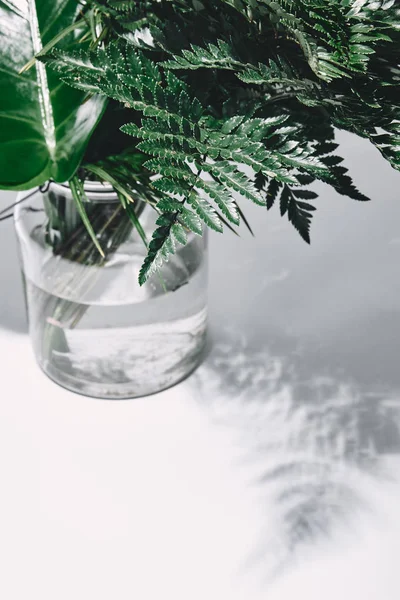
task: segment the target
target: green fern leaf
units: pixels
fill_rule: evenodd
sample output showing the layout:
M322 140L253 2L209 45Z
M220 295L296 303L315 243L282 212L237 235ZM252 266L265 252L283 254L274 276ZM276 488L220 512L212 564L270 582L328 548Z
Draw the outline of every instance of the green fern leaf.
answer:
M255 187L245 174L238 170L236 166L226 161L219 161L212 164L203 165L204 170L212 174L218 181L242 196L261 206L265 205L265 203Z
M267 196L267 209L270 210L274 204L279 192L281 185L278 181L274 180L272 180L269 185L268 187Z
M223 185L215 181L205 181L199 178L197 178L196 187L202 189L209 197L213 199L225 217L234 224L239 225L240 221L239 212L238 214L237 206L231 196Z
M176 240L180 243L178 238L183 239L175 227L181 228L184 235L184 229L176 223L180 213L164 213L158 218L156 223L157 227L150 242L147 255L144 261L139 274L139 284L142 285L155 273L160 269L164 262L168 261L170 255L176 253Z
M315 211L315 207L305 202L297 201L289 187L285 185L281 194L280 203L281 215L284 216L287 212L289 220L299 233L304 240L308 243L310 243L310 225L312 217L312 212Z
M189 203L198 216L203 220L206 225L215 231L222 233L223 231L223 227L222 222L215 210L207 201L193 194L187 199Z
M187 209L188 208L183 207L179 216L179 221L188 229L194 233L200 236L203 234L202 222L199 216L191 210Z
M188 192L188 187L180 182L170 179L166 177L161 178L156 180L152 182L152 186L161 192L173 194L177 196L185 196Z

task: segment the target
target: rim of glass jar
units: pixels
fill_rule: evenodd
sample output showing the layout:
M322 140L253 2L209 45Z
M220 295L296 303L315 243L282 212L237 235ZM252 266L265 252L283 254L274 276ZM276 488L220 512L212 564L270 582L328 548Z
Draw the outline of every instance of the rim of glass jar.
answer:
M96 181L84 180L84 189L89 201L103 202L118 201L118 197L114 189L110 184ZM72 199L72 194L68 182L63 183L59 183L52 181L48 181L48 189L61 193Z
M101 203L120 202L114 189L110 184L94 181L84 181L84 187L88 200L91 201ZM41 188L36 188L37 193L45 193L50 189L57 191L61 194L72 200L72 194L68 182L62 183L57 183L53 181L50 181ZM14 223L19 235L24 237L23 232L20 226L20 220L22 212L24 208L24 203L19 196L26 194L23 192L19 192L17 197L20 201L17 202L14 210ZM28 197L32 194L28 193Z

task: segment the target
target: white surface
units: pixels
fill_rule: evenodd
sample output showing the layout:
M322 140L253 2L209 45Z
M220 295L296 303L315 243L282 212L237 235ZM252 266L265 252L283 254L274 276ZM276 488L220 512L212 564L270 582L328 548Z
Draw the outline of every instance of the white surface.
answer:
M189 600L321 600L398 600L400 593L400 432L400 334L400 205L397 191L400 179L369 145L343 135L345 153L357 184L375 200L366 206L338 196L326 188L319 201L310 248L303 243L276 211L267 215L260 208L246 207L256 233L255 241L245 234L239 240L229 235L213 238L210 301L214 348L206 363L187 381L164 394L136 401L102 402L76 396L61 389L44 377L35 365L25 331L22 296L11 223L0 225L1 260L0 339L1 376L0 421L0 598L6 600Z

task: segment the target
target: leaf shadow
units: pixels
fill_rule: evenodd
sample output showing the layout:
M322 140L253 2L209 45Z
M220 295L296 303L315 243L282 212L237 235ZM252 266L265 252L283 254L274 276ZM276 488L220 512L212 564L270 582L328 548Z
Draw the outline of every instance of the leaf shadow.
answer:
M342 354L342 362L338 363L339 349L333 344L317 351L313 344L282 335L275 335L247 337L232 331L225 331L224 339L215 345L206 362L196 375L197 400L220 425L234 430L241 461L251 474L248 485L253 487L259 500L265 507L265 523L260 524L260 542L248 560L253 564L262 563L264 568L269 565L268 578L279 576L308 546L332 539L340 531L354 532L359 514L378 514L380 510L375 491L387 484L400 483L386 465L385 458L400 453L400 398L397 372L385 373L388 383L384 385L378 376L367 370L363 379L360 354L355 353L353 364L350 359L356 344ZM397 345L400 337L391 336ZM393 318L385 321L393 327Z

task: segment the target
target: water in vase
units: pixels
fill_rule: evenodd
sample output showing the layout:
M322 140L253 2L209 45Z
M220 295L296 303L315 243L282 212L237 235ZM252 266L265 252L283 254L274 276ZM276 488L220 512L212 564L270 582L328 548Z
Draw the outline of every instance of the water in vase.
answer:
M161 277L154 275L145 286L139 287L137 280L143 257L143 248L132 248L138 241L134 240L122 246L105 265L83 265L53 256L49 258L48 276L43 265L36 278L34 272L25 273L26 289L30 328L36 357L43 370L53 379L69 389L91 396L107 398L127 398L145 395L172 386L195 368L204 349L206 329L206 314L207 264L203 241L194 235L188 245L179 249L162 271Z

